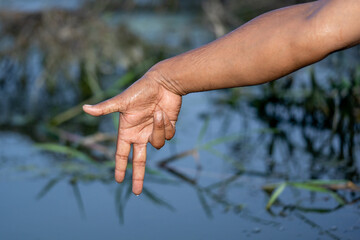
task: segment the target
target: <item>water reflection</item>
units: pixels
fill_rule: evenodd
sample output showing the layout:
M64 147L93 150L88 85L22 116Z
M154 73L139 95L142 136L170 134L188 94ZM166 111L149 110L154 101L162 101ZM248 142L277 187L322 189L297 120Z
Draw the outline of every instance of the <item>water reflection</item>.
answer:
M288 227L286 236L304 232L298 225L309 226L309 238L322 234L331 240L356 235L359 200L359 188L349 182L359 183L360 56L358 47L350 51L331 56L328 60L298 74L260 87L234 89L221 92L185 97L176 139L160 152L149 150L150 161L146 174L146 183L141 201L146 198L151 202L144 204L146 210L155 209L157 213L185 224L194 219L200 219L198 237L202 227L208 232L225 236L229 231L235 233L228 239L242 235L249 236L264 232L261 238L268 239L267 232L275 236ZM170 41L169 46L155 47L149 40L158 38L143 38L132 31L144 32L141 22L126 24L127 19L135 20L128 15L117 16L109 7L102 11L90 4L81 9L22 12L1 12L0 65L1 130L10 130L28 134L36 144L21 146L22 139L12 138L13 133L0 138L0 174L17 176L26 172L31 176L23 182L40 180L41 184L31 188L41 205L53 196L60 199L62 186L69 189L79 211L73 215L80 215L87 219L96 219L91 214L100 204L88 206L91 201L107 202L108 198L112 201L111 211L115 210L117 220L108 220L126 228L136 215L147 216L134 207L135 198L131 193L131 163L124 184L116 185L113 180L113 159L116 136L117 115L98 119L81 114L82 101L95 102L117 93L139 77L151 64L175 52L173 42L186 47L186 38L197 34L185 34L184 41ZM267 211L265 206L282 183L285 187ZM334 232L329 224L335 222L342 230L351 225L355 228L347 232ZM100 185L111 189L106 197L100 196L96 187ZM185 29L189 22L166 16ZM161 219L151 215L155 220L145 222L154 229ZM27 199L32 209L36 204L32 195ZM235 227L216 229L210 223ZM12 167L17 171L5 174L5 169ZM3 196L11 196L12 190L7 190ZM162 17L156 16L151 21L161 21ZM88 197L87 191L93 192L93 198ZM347 180L336 182L327 182L334 179ZM13 215L7 207L3 212ZM15 186L22 192L26 187ZM147 13L142 20L152 17ZM318 179L327 180L319 184ZM11 138L14 142L5 144ZM6 219L0 218L5 225Z
M359 150L359 91L360 67L358 49L352 49L358 54L351 68L343 68L327 77L318 78L318 74L314 68L310 68L308 80L291 77L262 86L260 91L249 96L242 90L234 90L218 99L218 103L242 114L247 110L242 106L244 101L250 105L256 116L264 125L273 130L266 133L266 146L268 158L267 166L268 172L273 172L277 165L295 158L299 152L305 157L310 157L309 178L320 178L330 173L332 169L337 168L337 172L331 174L331 178L343 178L358 181L359 177L357 162ZM326 68L331 69L335 67L327 61ZM279 154L279 149L285 150ZM236 153L236 144L233 149Z
M287 158L291 159L294 153L295 149L300 147L302 152L311 158L310 162L309 173L311 179L320 177L328 174L328 169L338 169L336 173L331 174L332 178L341 178L359 181L359 172L356 160L358 159L359 134L359 118L358 114L360 107L359 94L360 64L354 68L351 68L346 74L347 78L341 77L337 78L322 79L321 82L317 79L314 70L311 71L311 83L309 87L295 88L293 86L294 79L289 79L280 83L273 83L268 86L263 97L255 100L251 103L256 109L258 117L270 127L278 129L279 133L271 135L267 149L269 155L273 158L278 144L285 144L288 153ZM288 93L296 91L304 92L302 97L295 97ZM294 137L294 129L298 129L299 135ZM269 162L269 170L273 169L273 162Z

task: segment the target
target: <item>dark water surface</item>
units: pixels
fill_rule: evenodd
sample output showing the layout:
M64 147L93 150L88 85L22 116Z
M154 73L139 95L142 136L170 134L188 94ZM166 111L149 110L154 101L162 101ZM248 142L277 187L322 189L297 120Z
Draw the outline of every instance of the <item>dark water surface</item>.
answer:
M101 238L114 239L218 239L222 238L231 239L319 239L357 239L360 233L360 210L358 204L349 205L337 210L326 213L308 213L296 210L286 212L281 216L273 216L264 209L269 197L260 189L265 183L280 181L275 177L265 177L260 175L265 168L263 159L259 158L265 148L265 141L257 141L261 124L254 118L246 128L243 127L243 117L232 115L229 125L230 131L221 133L220 122L224 120L222 116L210 120L209 126L204 137L205 141L234 133L246 134L246 142L250 143L256 139L256 149L249 152L251 161L243 160L246 172L236 174L233 166L212 154L200 150L198 158L202 168L198 171L193 157L186 157L169 164L178 172L196 180L196 184L162 169L157 168L156 163L167 156L190 149L195 145L204 121L199 118L200 113L208 112L215 93L190 94L185 97L177 132L175 143L170 143L159 152L149 148L148 166L161 174L157 179L147 174L145 184L145 188L159 199L155 200L144 194L138 197L131 194L125 208L119 211L119 204L123 204L124 194L120 201L115 200L122 188L130 186L129 178L121 185L111 181L79 181L75 188L65 176L45 194L39 197L43 188L50 180L61 176L60 170L67 161L77 161L73 159L66 159L39 151L28 137L12 132L1 132L0 137L0 197L0 239L97 239ZM297 200L310 207L333 208L337 203L325 194L295 193L288 189L280 199L295 204ZM112 176L112 172L102 173L100 169L95 170L90 167L82 167L81 171ZM207 186L235 177L230 183L221 183L216 187L210 187L208 192L203 189ZM229 143L216 146L219 151L227 152ZM295 163L301 168L306 168L305 157L303 162ZM78 198L76 188L80 194L82 200ZM119 212L123 211L123 220Z
M324 192L287 186L270 209L265 210L270 197L263 189L274 183L296 183L318 179L347 179L359 185L360 153L359 143L360 95L360 54L359 47L333 56L315 66L303 69L290 78L279 80L277 84L213 92L191 94L184 97L175 137L158 151L149 146L147 169L143 194L137 197L131 193L131 168L127 174L127 179L120 185L113 180L113 163L89 163L84 156L78 153L67 154L45 151L37 144L40 138L28 133L35 129L46 129L46 124L31 123L26 126L26 117L20 116L25 112L16 104L31 105L26 93L36 95L38 110L44 114L53 109L41 107L44 102L43 89L31 90L37 84L29 84L26 89L18 86L23 80L5 71L11 67L11 58L0 61L0 67L5 70L0 74L1 125L0 138L0 240L23 239L360 239L360 220L359 189L329 187L331 191ZM111 24L123 23L141 39L155 48L165 45L171 49L171 53L199 46L211 40L213 36L195 14L153 14L148 12L124 13L101 16ZM0 0L0 10L37 11L50 8L77 9L82 1L20 0ZM59 127L85 136L100 131L115 135L112 116L102 117L98 128L84 132L77 129L87 119L81 113L74 123L64 124ZM70 94L69 106L79 97L69 89L76 81L56 91L59 100L53 101L58 105L64 104L64 95ZM36 61L32 60L26 71L30 80L39 74L41 61L38 55ZM342 206L334 193L339 194L346 204ZM0 44L3 48L7 45L6 39ZM14 73L20 63L15 61ZM110 150L114 149L116 143L111 143ZM135 1L146 3L150 1Z

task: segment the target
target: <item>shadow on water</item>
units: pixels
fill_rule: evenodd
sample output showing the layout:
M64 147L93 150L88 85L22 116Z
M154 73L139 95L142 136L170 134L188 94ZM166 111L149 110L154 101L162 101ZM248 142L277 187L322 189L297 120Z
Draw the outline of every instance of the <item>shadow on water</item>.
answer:
M246 236L261 232L260 226L270 226L272 230L281 229L291 218L309 227L319 235L324 235L330 239L341 239L341 233L336 233L323 223L329 215L334 219L354 209L354 216L360 200L359 186L360 68L360 53L358 47L343 53L337 53L320 63L278 81L256 87L232 89L208 94L206 99L196 96L187 96L192 103L203 102L202 107L184 104L176 139L160 153L149 150L149 158L156 159L155 164L148 165L143 195L152 203L176 215L180 204L166 195L163 191L173 191L174 198L183 198L191 190L205 214L209 219L223 219L222 212L252 223L252 230L243 230ZM31 144L31 149L37 149L41 162L34 165L31 160L20 162L14 169L32 173L31 178L44 180L42 186L37 188L36 199L42 201L51 194L56 195L56 187L64 183L70 188L82 217L87 218L87 198L81 193L88 184L100 183L106 186L112 186L114 165L113 159L116 137L117 115L96 119L82 114L81 107L83 103L94 103L115 95L141 76L151 65L177 52L184 46L195 46L185 36L176 47L171 44L160 47L132 32L131 25L138 27L138 23L126 23L115 9L131 9L136 7L110 1L105 4L90 2L80 9L55 9L24 12L0 11L0 109L0 129L29 135L36 144ZM126 209L131 208L131 158L124 183L115 186L111 194L119 222L125 226ZM235 19L236 13L223 19L223 27L235 25L252 16L246 3L237 3L242 6L239 14L244 15L242 19ZM190 5L198 11L205 11L211 28L217 29L216 36L223 30L211 20L215 3ZM0 168L5 169L11 165L11 157L5 158L6 152L16 151L0 146ZM185 6L174 1L171 10L175 12ZM176 19L177 25L189 25L187 21ZM163 12L168 6L160 5L155 8ZM232 7L230 1L222 6L225 10ZM262 6L266 11L269 3ZM32 151L22 148L25 153ZM323 217L313 217L316 213Z

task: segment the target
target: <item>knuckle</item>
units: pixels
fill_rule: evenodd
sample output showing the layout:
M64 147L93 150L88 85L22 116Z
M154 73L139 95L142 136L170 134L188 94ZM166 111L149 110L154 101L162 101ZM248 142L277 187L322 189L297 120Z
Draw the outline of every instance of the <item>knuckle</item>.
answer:
M164 128L164 122L162 121L156 121L158 122L154 122L154 124L155 128L160 129Z
M122 165L116 164L115 167L115 172L121 172L119 173L125 172L126 169L127 168Z
M117 153L115 154L116 160L124 162L127 162L128 161L128 157L129 156L125 155L119 153Z
M146 161L134 161L133 164L134 167L139 167L144 168L146 165Z
M143 182L144 181L144 177L142 176L136 176L135 178L134 176L132 180L134 181L138 181Z

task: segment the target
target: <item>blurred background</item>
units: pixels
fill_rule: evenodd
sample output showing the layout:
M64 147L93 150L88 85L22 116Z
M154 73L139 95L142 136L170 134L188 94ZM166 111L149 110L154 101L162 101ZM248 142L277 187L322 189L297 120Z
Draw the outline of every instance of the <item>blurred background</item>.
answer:
M119 93L140 77L153 65L159 61L210 42L262 13L288 5L307 2L292 0L211 0L207 1L173 0L106 0L102 1L82 0L0 0L0 239L97 239L101 238L150 239L237 239L241 238L260 239L357 239L360 233L359 155L360 103L360 46L334 53L322 61L272 83L256 86L192 94L184 97L175 137L159 152L148 146L148 161L143 194L137 198L131 192L131 163L124 183L118 184L113 180L114 158L118 114L95 118L83 113L81 108L84 103L96 103Z

